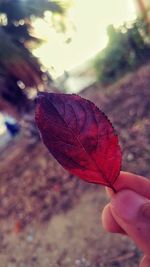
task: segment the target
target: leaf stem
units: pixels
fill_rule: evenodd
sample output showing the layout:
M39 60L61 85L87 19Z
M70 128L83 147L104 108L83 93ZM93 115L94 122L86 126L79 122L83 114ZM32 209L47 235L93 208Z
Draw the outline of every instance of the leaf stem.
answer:
M113 185L111 185L111 188L116 195L117 192Z

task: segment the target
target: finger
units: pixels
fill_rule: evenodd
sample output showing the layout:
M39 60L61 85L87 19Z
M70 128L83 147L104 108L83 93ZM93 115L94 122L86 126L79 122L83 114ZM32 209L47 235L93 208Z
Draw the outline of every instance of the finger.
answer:
M106 193L109 199L114 195L114 193L112 189L108 187L105 187Z
M110 206L111 211L113 216L116 221L120 226L137 244L145 253L145 254L149 255L150 253L150 200L147 199L130 190L121 190L121 191L114 195L112 198Z
M118 225L113 216L110 208L110 204L107 204L104 208L102 212L102 223L105 230L112 233L117 233L126 234L122 228Z
M113 185L117 192L123 189L129 189L136 192L137 193L141 195L146 197L146 198L150 199L150 181L147 179L141 176L126 172L121 172L116 181ZM107 193L109 197L112 197L114 195L113 191L109 188L107 188Z

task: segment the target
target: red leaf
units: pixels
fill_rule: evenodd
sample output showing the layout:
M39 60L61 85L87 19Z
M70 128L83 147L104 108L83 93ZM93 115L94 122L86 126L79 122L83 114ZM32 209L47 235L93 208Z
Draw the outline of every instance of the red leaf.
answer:
M44 142L48 149L61 165L72 173L89 182L99 183L113 188L113 184L119 175L121 164L121 151L118 142L118 138L115 133L112 125L103 112L98 109L93 103L88 100L86 100L77 95L45 93L40 93L38 97L36 111L36 121Z

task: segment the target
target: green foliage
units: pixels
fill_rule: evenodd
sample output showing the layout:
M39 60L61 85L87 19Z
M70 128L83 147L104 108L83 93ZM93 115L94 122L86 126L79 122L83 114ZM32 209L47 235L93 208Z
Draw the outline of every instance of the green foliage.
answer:
M56 12L63 13L63 9L57 2L44 0L20 0L4 0L0 2L0 11L3 13L7 15L8 22L23 20L27 18L31 18L33 15L37 17L43 17L45 10L49 10L53 12Z
M32 54L28 47L39 44L42 41L33 36L32 29L32 22L37 18L43 18L45 11L49 11L53 14L58 14L65 18L66 6L60 3L62 1L40 0L0 0L0 97L12 104L16 105L20 110L20 102L23 108L22 100L24 100L24 107L26 101L27 103L26 91L19 88L21 83L25 89L28 87L38 89L39 84L43 82L42 80L43 74L41 70L41 66L39 62Z
M150 59L150 45L148 32L147 27L143 19L138 19L130 25L126 24L116 30L111 24L107 29L108 37L109 39L107 47L97 55L94 61L94 67L97 76L100 81L105 84L108 84L113 82L129 71L134 70L138 65L142 64L146 60Z

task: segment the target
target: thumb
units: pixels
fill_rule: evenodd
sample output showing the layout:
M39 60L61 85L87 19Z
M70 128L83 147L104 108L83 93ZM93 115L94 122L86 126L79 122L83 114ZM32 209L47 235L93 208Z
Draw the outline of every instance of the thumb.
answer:
M123 190L117 193L118 194L113 195L110 206L111 210L113 216L116 221L121 227L136 243L143 251L145 254L150 255L150 200L145 198L130 190Z

